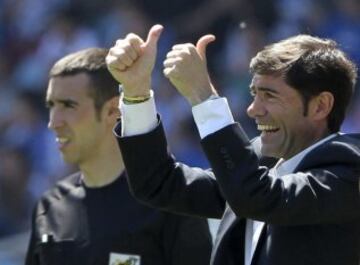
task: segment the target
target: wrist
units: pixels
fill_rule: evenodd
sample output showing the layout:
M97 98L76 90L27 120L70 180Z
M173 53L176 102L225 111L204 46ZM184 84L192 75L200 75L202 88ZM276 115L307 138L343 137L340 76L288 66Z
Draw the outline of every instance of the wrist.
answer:
M192 107L196 105L200 104L206 101L215 99L220 97L219 96L218 94L215 90L211 91L211 92L200 95L198 95L195 97L188 98L188 100L190 104Z
M123 97L129 99L133 99L135 100L137 98L149 98L150 96L150 90L149 90L145 92L133 93L127 93L123 92Z
M119 86L120 94L122 91L123 97L128 98L139 98L150 97L150 92L151 88L150 81L149 83L145 82L142 82L141 85L133 86L135 85L124 85L124 84Z
M133 104L137 104L142 103L149 100L153 95L153 91L151 90L150 90L148 95L134 96L127 96L123 93L121 93L121 101L126 104L129 105Z

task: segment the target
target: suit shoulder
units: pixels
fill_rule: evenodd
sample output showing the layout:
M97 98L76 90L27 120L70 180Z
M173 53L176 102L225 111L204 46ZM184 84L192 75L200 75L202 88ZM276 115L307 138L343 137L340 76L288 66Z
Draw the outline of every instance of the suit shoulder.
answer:
M360 134L339 134L338 135L322 144L318 147L311 151L302 162L309 165L315 164L318 165L327 165L331 164L336 165L344 165L360 170Z
M356 162L360 163L360 134L340 134L334 138L326 143L325 143L324 147L324 151L330 151L335 153L337 157L342 158L348 161L354 160Z
M332 141L329 141L330 144L344 146L345 148L349 148L351 149L355 148L360 154L360 134L356 134L354 133L352 134L340 134L334 138L333 139Z

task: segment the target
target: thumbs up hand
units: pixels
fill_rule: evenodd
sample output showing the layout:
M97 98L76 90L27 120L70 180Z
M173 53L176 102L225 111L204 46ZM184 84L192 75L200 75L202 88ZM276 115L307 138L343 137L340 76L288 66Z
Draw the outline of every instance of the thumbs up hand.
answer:
M145 42L137 35L132 33L128 34L124 39L118 39L115 45L110 49L106 59L107 66L110 72L117 81L123 85L124 96L129 97L145 97L150 94L151 82L151 75L155 63L157 51L157 43L163 29L162 25L154 25L149 32Z
M204 101L212 95L218 95L212 84L209 76L207 68L206 51L207 45L215 40L215 36L211 35L205 35L198 40L198 41L195 47L192 43L173 45L172 49L167 55L166 59L164 62L164 68L163 73L177 89L189 102L193 106L198 104Z

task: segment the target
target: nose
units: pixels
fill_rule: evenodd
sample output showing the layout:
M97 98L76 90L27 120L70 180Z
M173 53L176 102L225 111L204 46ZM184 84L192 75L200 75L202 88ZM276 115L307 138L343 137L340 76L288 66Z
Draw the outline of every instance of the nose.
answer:
M57 107L54 107L50 109L49 113L49 117L48 128L52 130L57 130L55 129L59 128L64 125L64 120L63 116L60 111L55 108Z
M248 107L247 109L247 113L249 117L254 119L258 117L262 117L262 116L266 115L266 109L260 97L259 96L255 96L252 102Z

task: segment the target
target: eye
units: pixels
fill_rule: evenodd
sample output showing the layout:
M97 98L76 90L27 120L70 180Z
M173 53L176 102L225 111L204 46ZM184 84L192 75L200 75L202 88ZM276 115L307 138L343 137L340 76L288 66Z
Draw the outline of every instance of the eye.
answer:
M274 98L274 95L273 94L269 92L265 92L264 95L264 97L269 99Z
M78 102L68 99L70 100L60 100L59 102L63 108L68 108L72 109L76 108L77 105L78 107Z
M63 106L66 108L75 108L76 104L73 102L69 101L65 101L64 103L63 101Z

